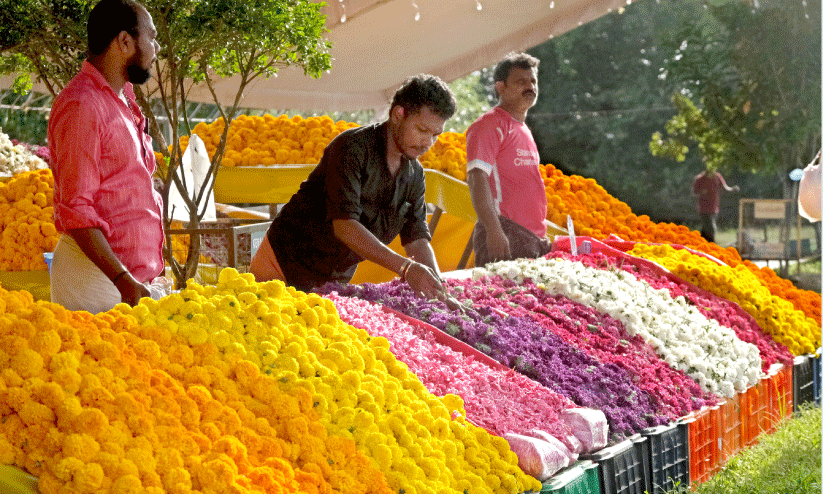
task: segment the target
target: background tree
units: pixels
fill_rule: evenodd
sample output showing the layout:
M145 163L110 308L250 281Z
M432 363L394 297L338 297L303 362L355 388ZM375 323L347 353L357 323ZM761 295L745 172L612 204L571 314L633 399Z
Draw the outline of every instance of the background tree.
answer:
M182 159L177 122L183 121L186 134L191 131L186 112L188 95L194 85L203 84L209 88L224 123L231 121L240 109L244 89L258 77L269 77L286 65L299 65L308 76L317 77L331 66L327 42L323 37L325 17L320 13L321 4L303 0L144 0L144 4L153 17L161 49L155 69L157 84L147 88L135 87L137 99L148 119L152 136L167 159L162 171L166 238L165 256L179 285L195 274L199 258L200 236L192 234L186 264L181 264L172 256L169 231L172 216L167 199L172 183L180 190L188 210L190 228L197 229L205 212L206 200L214 181L209 180L198 190L183 180L178 172ZM0 74L18 74L15 87L24 90L31 85L27 76L32 73L55 95L79 70L85 55L85 23L94 2L79 0L0 0ZM214 80L234 75L240 80L233 102L220 101L213 90ZM225 125L212 159L210 176L217 174L225 147L229 126ZM161 129L162 117L170 122L171 142L167 143Z
M660 79L663 57L657 47L662 33L671 28L681 3L635 2L624 10L607 15L535 47L528 52L540 59L539 76L540 94L536 106L530 110L527 121L535 137L543 163L552 163L565 172L594 178L613 195L629 204L637 214L647 214L657 220L680 221L690 219L694 208L686 190L690 172L681 165L674 166L648 153L648 141L654 130L659 129L674 112L668 100L665 81Z
M673 101L679 112L665 126L668 137L664 139L662 133L655 133L649 145L653 154L682 161L692 146L696 144L707 165L720 170L740 169L779 178L785 198L791 193L788 171L808 163L820 147L820 111L821 101L820 78L820 1L784 0L779 2L759 2L757 7L739 1L714 1L696 22L685 22L662 47L668 52L666 70L672 85Z

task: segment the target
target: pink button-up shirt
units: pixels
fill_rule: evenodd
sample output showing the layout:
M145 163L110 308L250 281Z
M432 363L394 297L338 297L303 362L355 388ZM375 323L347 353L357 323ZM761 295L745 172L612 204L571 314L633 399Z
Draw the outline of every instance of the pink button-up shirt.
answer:
M131 84L127 82L124 92L129 102L128 106L118 97L99 71L87 61L83 61L82 69L54 100L48 127L48 137L55 183L54 198L54 217L58 231L95 227L102 230L113 251L139 282L149 281L160 274L163 269L162 199L152 186L152 175L156 166L151 137L145 132L146 121L135 100Z

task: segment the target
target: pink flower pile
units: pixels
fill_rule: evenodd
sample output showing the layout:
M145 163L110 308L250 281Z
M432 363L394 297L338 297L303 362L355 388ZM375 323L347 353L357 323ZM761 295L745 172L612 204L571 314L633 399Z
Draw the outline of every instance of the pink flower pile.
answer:
M627 371L632 377L636 386L645 391L656 401L657 412L672 420L687 415L693 411L717 402L717 397L702 390L698 383L680 371L675 370L657 355L640 335L630 336L621 322L590 307L578 303L561 296L552 296L529 281L521 285L499 277L487 278L480 281L460 280L446 280L454 293L461 292L460 297L514 316L531 318L570 344L604 364L613 364Z
M439 331L422 324L414 325L370 302L358 299L342 297L335 292L325 296L334 302L342 320L349 324L367 331L374 337L382 336L389 340L392 353L415 373L430 392L440 397L450 393L463 398L467 420L499 436L509 432L522 434L532 429L540 429L558 438L568 436L573 431L558 417L561 410L576 407L571 401L517 372L498 370L454 350L435 341L432 331Z

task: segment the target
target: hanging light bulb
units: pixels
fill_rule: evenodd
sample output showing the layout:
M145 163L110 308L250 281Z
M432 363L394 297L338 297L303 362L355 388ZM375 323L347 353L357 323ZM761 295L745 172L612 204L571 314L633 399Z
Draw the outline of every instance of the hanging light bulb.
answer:
M415 13L414 20L419 22L421 14L420 13L419 7L415 1L413 0L412 1L412 6L413 6L415 10Z
M481 11L483 7L482 6L479 0L476 0L476 9L479 11Z
M553 1L551 1L549 6L551 10L552 9L555 8L555 2Z
M341 12L340 22L341 24L346 22L347 18L346 10L346 6L344 2L344 0L339 0L342 13Z

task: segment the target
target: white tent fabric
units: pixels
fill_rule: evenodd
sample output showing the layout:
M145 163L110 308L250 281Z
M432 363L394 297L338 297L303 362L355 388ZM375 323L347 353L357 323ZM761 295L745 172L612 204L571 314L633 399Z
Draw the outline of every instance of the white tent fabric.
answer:
M246 91L242 106L256 108L293 108L337 111L384 107L404 78L419 73L434 74L449 82L496 62L511 51L522 51L626 5L628 0L330 0L326 6L328 38L332 43L332 69L318 80L305 76L299 68L282 69L277 77L256 81ZM237 82L230 77L218 84L218 95L226 99L234 95ZM208 99L208 93L195 94L195 99Z
M492 65L510 51L522 51L629 4L633 0L329 0L324 10L327 16L327 38L331 41L332 69L317 80L304 75L302 69L292 67L281 69L277 77L256 80L246 89L241 106L249 108L336 111L385 108L394 92L406 77L419 73L434 74L449 82L480 68ZM215 91L223 104L232 104L238 83L236 77L218 80ZM194 88L190 96L191 101L212 102L206 86ZM0 87L10 87L12 78L2 77Z

